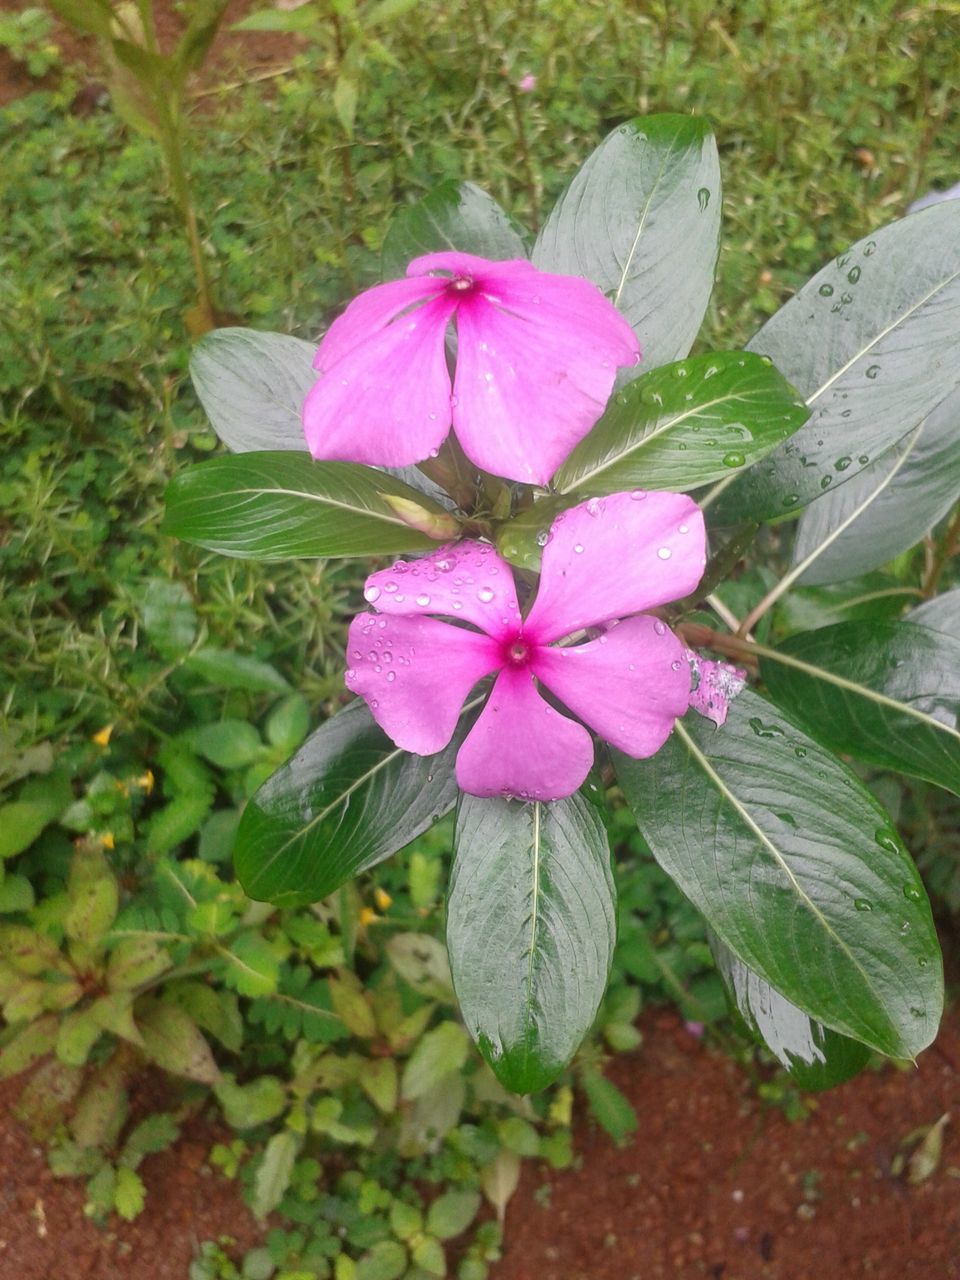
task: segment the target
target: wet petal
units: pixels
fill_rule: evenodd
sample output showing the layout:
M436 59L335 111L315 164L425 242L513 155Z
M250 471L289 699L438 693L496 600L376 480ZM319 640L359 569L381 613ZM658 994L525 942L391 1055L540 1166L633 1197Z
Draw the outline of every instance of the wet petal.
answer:
M491 546L474 540L466 540L444 547L416 561L399 561L389 568L373 574L366 581L364 594L367 601L382 612L394 615L444 615L473 624L490 635L501 639L516 635L520 625L515 585L511 570Z
M561 638L581 628L642 612L682 597L697 587L705 565L705 534L702 514L690 498L680 494L635 491L591 500L563 512L554 522L543 552L539 591L523 630L530 639L543 643Z
M407 277L421 278L437 272L444 272L452 277L463 276L479 281L490 278L500 279L504 276L540 274L532 264L525 259L491 260L458 251L444 251L420 256L410 261L407 268Z
M649 757L661 747L671 732L674 720L688 709L690 671L681 643L663 623L649 616L631 618L611 628L593 642L561 648L538 649L531 667L539 680L573 712L609 743L635 758Z
M516 480L543 484L600 417L610 394L618 364L631 363L638 347L631 329L594 286L582 281L534 272L486 282L489 290L466 297L456 312L458 349L454 388L453 427L468 457L482 469ZM561 279L570 295L563 305L553 302Z
M303 410L304 431L311 454L318 459L349 461L381 466L405 466L422 460L438 449L450 428L450 384L443 337L454 305L444 297L425 304L375 332L351 348L319 378L306 397Z
M406 279L379 285L367 290L354 299L331 325L321 341L312 366L319 371L327 371L352 350L392 323L405 311L439 294L445 286L445 281L421 279Z
M346 687L364 698L378 724L397 745L416 754L429 755L441 750L451 739L464 701L475 683L499 665L499 645L487 637L433 619L385 617L365 613L353 618L348 633Z
M691 650L686 650L685 655L696 683L689 695L689 706L705 717L711 720L719 727L725 722L730 702L739 695L746 683L746 672L732 665L703 658Z
M506 668L499 673L486 705L457 755L456 774L460 789L477 796L509 795L528 800L555 800L572 794L582 783L593 763L593 742L587 730L556 711L538 694L529 670Z

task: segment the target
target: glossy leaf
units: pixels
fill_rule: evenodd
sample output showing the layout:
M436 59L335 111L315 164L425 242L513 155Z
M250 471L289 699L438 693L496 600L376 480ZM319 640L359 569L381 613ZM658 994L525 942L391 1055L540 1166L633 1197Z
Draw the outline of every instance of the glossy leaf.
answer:
M803 424L808 411L776 369L756 356L742 351L706 354L649 371L615 394L602 417L557 472L553 482L559 492L584 497L609 494L635 488L682 492L730 475L731 470L756 461Z
M613 130L585 162L558 201L539 234L532 256L535 266L552 272L583 276L594 281L625 315L639 337L644 371L686 357L699 330L712 289L719 243L721 184L716 142L704 118L666 114L636 119Z
M722 494L716 504L716 514L730 520L773 519L799 509L855 475L919 425L955 386L960 343L960 203L951 200L891 224L855 244L812 278L749 342L748 349L767 355L806 400L812 415L806 426Z
M912 623L871 621L843 623L793 636L775 650L761 650L761 674L774 700L804 721L821 742L874 765L918 776L960 795L960 640Z
M549 805L462 796L457 819L454 860L447 903L447 946L456 994L464 1021L500 1082L516 1093L530 1093L545 1087L570 1060L593 1022L606 985L615 935L615 898L606 833L598 813L582 796L577 794Z
M774 1056L802 1088L812 1090L829 1088L855 1075L869 1060L870 1050L858 1042L826 1028L789 1001L743 963L717 937L711 937L710 946L733 1007L741 1017L747 1028Z
M581 500L578 496L568 497L549 496L540 500L500 526L496 535L496 544L499 554L510 563L520 568L539 572L542 549L551 525L559 512Z
M875 500L822 551L799 580L806 585L838 582L874 570L915 545L960 499L960 389L956 389L928 416L915 440L911 434L847 483L807 508L800 519L793 551L793 564L800 564L820 547L872 493Z
M907 616L906 620L954 637L960 642L960 588L955 588L916 607Z
M746 689L731 705L723 730L692 713L679 722L664 748L647 761L636 761L615 752L618 779L643 835L658 862L705 917L712 930L739 959L785 997L823 1025L897 1058L913 1057L935 1037L943 1004L942 965L929 906L914 864L890 825L888 815L852 772L765 699Z
M451 745L433 757L414 756L397 748L375 724L365 704L356 700L309 737L303 747L257 791L244 810L234 850L236 874L248 896L281 904L308 903L323 898L352 877L382 861L428 829L454 805L458 792L453 773L454 760L468 722L466 712Z
M348 462L315 462L306 453L264 452L213 459L178 473L168 486L162 531L226 555L270 561L298 557L333 557L392 554L435 547L436 541L413 527L396 512L387 500L391 495L418 505L429 513L447 518L440 506L388 474Z
M417 203L402 210L395 216L385 236L381 258L383 280L402 278L411 259L428 253L455 250L494 260L527 258L522 230L487 193L472 183L447 180L437 185Z
M190 358L190 372L195 390L217 435L233 452L306 449L300 414L303 400L318 376L312 366L316 345L288 335L242 328L219 328L205 335L196 345Z

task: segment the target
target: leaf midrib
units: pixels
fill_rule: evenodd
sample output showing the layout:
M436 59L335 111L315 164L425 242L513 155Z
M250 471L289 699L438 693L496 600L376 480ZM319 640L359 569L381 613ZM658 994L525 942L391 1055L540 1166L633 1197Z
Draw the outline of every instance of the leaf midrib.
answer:
M721 795L732 807L765 848L767 848L802 902L806 904L813 918L861 976L867 988L871 993L877 1006L882 1010L884 1005L875 991L870 978L856 957L800 884L783 855L753 818L721 776L712 766L707 756L701 751L678 719L675 723L675 729L688 751ZM899 1038L899 1033L885 1013L888 1028ZM829 1023L818 1016L819 1020Z

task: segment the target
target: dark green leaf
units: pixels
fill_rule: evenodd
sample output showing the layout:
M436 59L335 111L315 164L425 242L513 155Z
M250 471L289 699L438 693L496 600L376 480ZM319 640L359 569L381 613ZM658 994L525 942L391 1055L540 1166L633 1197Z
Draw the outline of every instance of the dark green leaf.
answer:
M496 544L499 554L510 563L520 568L536 571L540 568L542 547L546 544L547 534L553 521L561 511L579 501L579 496L566 497L545 497L520 513L511 520L501 525L496 534Z
M414 756L395 747L375 724L365 704L358 700L318 729L290 761L259 790L245 808L234 849L237 875L249 897L286 904L316 902L352 877L390 856L422 833L453 806L458 795L452 767L466 728L466 718L449 746L433 757Z
M549 804L461 797L447 907L447 944L455 990L466 1025L501 1083L516 1093L530 1093L545 1087L569 1061L592 1024L607 982L615 934L615 900L605 828L595 809L580 794Z
M176 658L188 651L196 639L197 619L192 600L186 587L181 583L163 578L154 578L146 581L138 593L138 602L144 629L155 648L166 659Z
M798 565L814 554L816 558L798 581L808 585L843 581L875 569L915 545L960 500L960 391L955 391L928 416L915 438L913 433L841 487L810 506L801 516L793 551L793 563ZM854 514L871 496L874 500L858 515Z
M956 385L960 339L960 203L950 200L887 226L859 242L819 272L750 340L749 349L768 356L805 398L812 416L804 428L720 496L716 513L730 520L773 519L802 507L854 476L921 423Z
M722 730L690 712L656 756L639 762L615 752L618 779L652 853L734 954L795 1005L826 1026L893 1057L912 1057L934 1039L942 1008L942 966L930 910L918 873L878 802L846 767L764 699L746 689L732 704Z
M594 151L571 181L540 232L532 257L535 266L547 271L584 276L595 282L623 313L638 335L644 370L686 357L700 327L712 289L719 242L721 186L717 146L706 120L684 115L654 115L619 126Z
M109 38L112 31L112 13L109 0L49 0L50 7L60 18L81 31Z
M824 1027L794 1005L749 968L715 937L711 937L711 948L733 1005L752 1035L765 1045L803 1089L817 1090L831 1087L856 1074L869 1061L870 1051L863 1045Z
M762 677L776 702L800 718L821 742L875 765L918 776L960 795L960 733L956 724L960 707L960 640L909 622L846 622L793 636L776 649L760 649Z
M388 280L402 277L411 259L429 253L455 250L493 260L523 258L527 256L522 230L488 194L472 183L447 180L437 185L417 203L402 210L395 216L385 236L381 258L383 279Z
M206 647L189 656L184 665L184 669L215 686L230 689L237 688L250 692L285 693L290 691L290 684L272 665L251 656L211 647Z
M166 509L162 531L226 555L271 561L297 557L334 557L391 554L435 547L436 541L407 524L386 501L389 495L415 504L432 514L444 515L442 507L389 475L347 462L314 462L308 455L290 452L259 452L214 459L183 471L172 480L166 492Z
M839 584L831 584L820 587L798 587L784 595L778 604L775 617L777 630L784 634L810 630L843 621L878 619L893 619L901 614L905 606L916 600L917 591L880 572Z
M197 394L219 438L234 452L269 450L304 450L305 442L301 418L302 402L318 376L312 366L316 345L282 334L242 328L219 328L205 335L196 345L190 358L190 374Z
M753 354L742 352L710 353L649 371L615 394L602 417L562 466L552 481L559 492L585 497L615 493L634 488L685 491L729 475L731 470L756 461L802 425L808 416L806 408L775 368Z
M615 1143L621 1144L636 1131L638 1124L637 1115L629 1101L618 1088L595 1068L588 1068L581 1073L581 1080L592 1116Z

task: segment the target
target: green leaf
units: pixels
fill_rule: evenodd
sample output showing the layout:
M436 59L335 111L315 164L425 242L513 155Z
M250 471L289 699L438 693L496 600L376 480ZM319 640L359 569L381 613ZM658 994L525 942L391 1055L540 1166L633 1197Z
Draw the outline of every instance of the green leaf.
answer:
M208 1045L196 1024L182 1009L171 1004L156 1003L138 1015L138 1025L143 1037L146 1056L159 1066L173 1074L204 1084L216 1084L220 1076Z
M595 1068L587 1068L581 1074L581 1082L587 1098L591 1115L616 1144L621 1144L637 1130L638 1122L636 1114L631 1104L618 1088Z
M146 827L146 847L151 854L163 854L169 852L188 839L198 830L212 807L214 798L211 790L185 792L178 795L166 805L151 815Z
M807 421L807 409L778 372L759 357L745 352L710 353L651 370L614 395L602 417L560 468L552 483L559 492L584 497L614 493L635 488L684 491L730 475L731 469L755 462Z
M135 1171L125 1166L119 1166L116 1170L114 1189L114 1206L119 1216L124 1220L129 1222L136 1218L144 1208L146 1191L143 1182Z
M261 1075L244 1085L238 1085L232 1075L224 1075L213 1090L222 1108L226 1121L232 1128L240 1130L250 1129L274 1119L283 1113L287 1106L287 1092L281 1080L275 1076Z
M637 761L615 752L617 776L641 832L658 862L738 958L799 1008L828 1027L893 1057L912 1057L934 1039L942 1008L942 965L930 911L917 871L880 805L853 774L776 707L745 689L731 705L722 730L692 713L679 722L665 746L649 760Z
M831 488L848 481L919 425L956 385L960 332L960 204L947 201L890 224L862 240L821 270L750 340L749 349L768 356L805 399L812 415L806 426L722 494L714 506L717 516L731 521L773 519L805 506Z
M419 201L396 214L387 230L381 253L382 277L387 280L403 277L411 259L433 252L457 251L492 260L527 258L522 230L486 192L469 182L458 182L451 179L440 183Z
M331 101L337 118L342 128L349 138L353 137L354 126L359 96L359 85L357 79L353 76L341 71L336 80L331 97Z
M393 935L384 945L387 957L399 976L425 998L439 1000L452 1005L454 994L446 949L440 941L428 934L405 933Z
M172 1116L166 1113L155 1113L147 1117L136 1126L125 1141L120 1161L129 1168L137 1168L146 1155L155 1154L168 1149L177 1141L180 1131Z
M182 583L155 577L144 583L137 593L137 601L144 629L148 637L161 656L167 659L177 658L188 651L194 642L197 632L197 619L192 599L186 587Z
M35 1061L53 1051L58 1037L58 1018L54 1015L45 1015L36 1021L32 1021L21 1030L0 1049L0 1080L4 1080L25 1070Z
M906 616L908 621L951 636L960 641L960 588L955 588L916 607Z
M271 745L284 752L291 753L303 743L309 731L310 723L310 710L306 699L297 693L285 699L274 708L267 721L265 729L266 736Z
M310 34L320 27L322 18L315 5L306 4L301 7L287 11L274 8L255 11L236 23L231 24L231 30L242 31L273 31L287 33Z
M272 665L247 655L209 647L192 654L183 666L185 670L216 687L228 689L241 689L248 692L285 693L290 691L290 684Z
M172 966L172 961L168 953L152 938L146 936L134 938L122 938L112 950L107 964L106 983L110 991L129 991L157 977Z
M407 1272L407 1252L399 1242L391 1240L383 1240L375 1244L357 1261L356 1280L398 1280Z
M63 779L55 775L44 779L39 789L35 781L28 782L20 794L22 798L0 806L0 860L12 857L28 848L47 826L58 818L68 806L73 796L68 784L62 785Z
M454 860L447 903L447 945L454 984L464 1021L501 1084L516 1093L530 1093L545 1087L570 1060L594 1020L607 980L615 936L615 898L606 833L598 812L579 794L547 805L463 796L458 811Z
M36 898L32 884L25 876L17 874L6 874L0 885L0 914L28 911L35 905Z
M227 770L241 769L261 758L264 753L264 747L256 727L245 721L229 719L202 725L190 731L186 741L192 749L218 767Z
M405 1064L401 1082L401 1096L406 1100L418 1099L430 1093L445 1076L459 1072L466 1061L469 1048L469 1042L462 1028L454 1022L444 1022L424 1035Z
M848 482L807 508L800 519L792 555L794 566L816 554L815 560L799 579L803 585L841 582L878 568L918 543L951 509L960 497L960 391L955 391L929 415L915 437L912 433Z
M63 20L80 31L106 38L112 35L112 13L109 0L49 0L50 8Z
M774 700L796 716L826 745L872 764L920 777L960 795L960 640L909 622L869 622L842 623L793 636L776 649L760 649L761 674Z
M244 809L235 845L235 869L245 892L252 898L288 905L317 901L354 876L383 860L423 833L454 805L458 792L453 771L454 760L467 727L464 716L451 744L433 757L419 757L397 749L375 724L365 704L358 699L312 734L300 751L257 792Z
M869 1061L870 1051L863 1045L824 1027L788 1000L750 969L716 938L711 937L711 948L732 1004L753 1036L767 1048L802 1088L812 1090L829 1088L855 1075Z
M615 129L583 164L549 216L538 237L531 259L538 268L553 272L583 276L594 281L621 310L638 335L644 370L686 357L699 330L713 286L719 244L721 185L717 146L706 120L690 116L665 114L638 118Z
M475 1218L481 1205L481 1196L478 1192L466 1190L453 1190L440 1195L429 1207L426 1222L426 1231L441 1240L448 1240L462 1234L468 1228Z
M313 558L391 554L435 547L435 540L406 523L386 499L392 495L411 501L432 513L445 517L442 507L388 474L347 462L315 462L306 453L261 452L214 459L182 471L168 486L162 532L227 555L268 561L299 557Z
M285 1131L271 1136L265 1148L256 1172L251 1207L256 1217L262 1219L278 1206L290 1184L294 1166L301 1142L293 1133Z
M225 956L228 966L225 976L227 983L240 994L251 998L273 993L277 988L279 969L279 959L271 944L256 931L248 931L235 939Z

